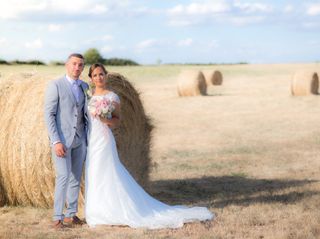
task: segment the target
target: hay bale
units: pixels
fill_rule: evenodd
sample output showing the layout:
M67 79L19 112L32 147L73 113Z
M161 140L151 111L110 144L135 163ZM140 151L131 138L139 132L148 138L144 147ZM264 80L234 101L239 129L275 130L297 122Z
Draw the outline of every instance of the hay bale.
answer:
M29 205L43 207L52 207L53 203L55 174L53 164L51 158L51 152L46 127L44 121L44 93L49 81L48 77L37 75L20 80L14 77L6 83L0 94L0 106L3 113L0 116L0 121L2 124L0 130L0 172L2 187L5 192L6 202L10 205ZM136 176L139 182L146 183L148 179L149 159L150 133L152 128L147 117L145 116L139 96L131 85L125 81L121 81L121 84L113 83L116 87L115 92L119 93L122 103L123 112L130 111L130 118L126 114L122 116L122 125L120 129L121 135L116 136L120 151L119 153L125 160L129 162L128 170ZM83 204L83 185L80 197L80 204ZM131 121L137 123L136 127Z
M204 70L203 72L206 82L207 86L214 85L222 85L223 81L223 76L221 72L217 70Z
M2 180L1 171L0 174L0 207L4 206L7 202L6 195L6 193L4 189Z
M178 95L181 96L191 96L206 95L207 87L203 73L201 71L191 70L185 70L180 73L178 77Z
M48 138L43 118L43 101L47 80L43 77L38 75L29 78L24 78L20 75L16 75L7 80L0 96L0 104L3 114L0 115L1 126L0 133L0 169L4 188L9 205L28 205L48 207L52 205L54 182L54 170L52 164Z
M153 127L149 118L145 113L142 103L139 96L139 93L125 77L117 73L110 72L107 76L107 87L114 92L120 97L121 103L121 120L120 127L114 130L113 130L116 140L120 159L136 180L143 186L147 186L149 179L149 174L151 161L150 156L151 132Z
M319 78L317 72L312 72L300 71L296 73L295 73L292 79L291 90L292 95L295 96L304 96L314 94L318 94L319 82Z

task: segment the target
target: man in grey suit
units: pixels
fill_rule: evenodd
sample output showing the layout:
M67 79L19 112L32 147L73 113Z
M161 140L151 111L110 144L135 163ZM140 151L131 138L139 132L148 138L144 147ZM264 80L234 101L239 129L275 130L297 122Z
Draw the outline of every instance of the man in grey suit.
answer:
M47 89L45 97L45 119L52 148L52 155L55 167L56 177L54 199L54 209L53 224L54 228L62 228L67 224L80 224L84 223L76 216L78 209L78 198L83 165L86 155L87 139L87 101L85 93L88 88L88 84L78 79L84 68L84 57L80 54L74 53L69 56L66 65L66 75L59 79L50 82ZM62 213L67 202L67 207L65 215Z

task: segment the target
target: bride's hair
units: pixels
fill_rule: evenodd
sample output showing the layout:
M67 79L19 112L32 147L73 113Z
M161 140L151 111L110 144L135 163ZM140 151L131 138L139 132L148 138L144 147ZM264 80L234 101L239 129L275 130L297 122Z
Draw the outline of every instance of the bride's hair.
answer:
M91 79L92 73L95 69L99 67L103 70L105 74L108 74L108 72L105 68L103 64L99 63L95 63L90 66L88 75Z

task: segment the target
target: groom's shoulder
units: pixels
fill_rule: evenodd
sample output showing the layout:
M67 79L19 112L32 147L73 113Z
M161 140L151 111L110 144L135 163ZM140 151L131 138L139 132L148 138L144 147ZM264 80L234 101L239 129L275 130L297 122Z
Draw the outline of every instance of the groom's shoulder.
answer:
M80 80L82 85L86 88L90 88L89 87L88 83L82 80Z
M60 77L52 81L58 84L60 84L65 80L65 76L61 77Z
M56 78L50 81L49 83L52 84L56 84L54 85L61 84L62 83L65 77L59 77L61 78Z
M47 91L52 91L52 90L56 91L60 91L58 90L63 87L62 83L64 79L64 77L59 77L61 78L57 78L50 81L49 82L47 86Z

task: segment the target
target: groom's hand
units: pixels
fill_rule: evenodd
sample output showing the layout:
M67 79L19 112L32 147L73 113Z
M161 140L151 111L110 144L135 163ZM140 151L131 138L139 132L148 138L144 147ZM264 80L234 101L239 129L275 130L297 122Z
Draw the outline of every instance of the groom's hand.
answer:
M56 155L59 157L64 157L66 154L66 150L63 144L59 142L60 143L56 143L54 146Z

